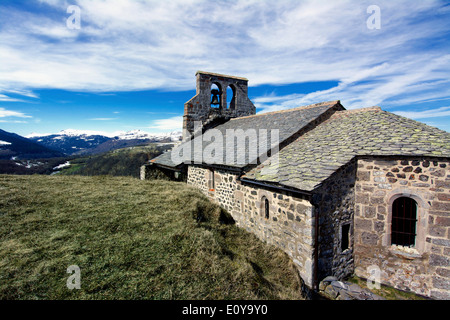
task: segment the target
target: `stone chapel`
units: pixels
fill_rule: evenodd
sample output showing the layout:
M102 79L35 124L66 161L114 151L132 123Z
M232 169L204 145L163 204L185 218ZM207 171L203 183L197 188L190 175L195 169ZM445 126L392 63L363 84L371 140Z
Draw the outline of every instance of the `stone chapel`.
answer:
M183 131L183 142L172 150L159 156L141 168L141 178L145 179L153 169L172 179L183 180L196 187L230 213L237 225L255 234L261 239L284 250L294 262L305 285L312 290L317 290L319 282L329 275L342 280L353 274L368 279L374 266L379 269L380 283L434 299L450 299L450 133L375 107L347 111L339 101L323 102L286 110L257 114L255 107L248 97L248 80L244 78L199 71L196 75L196 95L184 104Z

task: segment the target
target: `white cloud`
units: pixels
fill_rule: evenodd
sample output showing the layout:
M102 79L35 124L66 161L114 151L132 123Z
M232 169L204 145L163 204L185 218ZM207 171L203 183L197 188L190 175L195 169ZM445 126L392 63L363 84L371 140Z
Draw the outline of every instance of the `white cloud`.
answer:
M450 81L440 74L439 70L450 64L450 55L435 57L425 55L414 60L407 56L405 61L395 64L387 63L364 70L360 73L343 80L336 86L329 89L304 94L279 96L273 95L254 98L255 104L263 112L281 110L324 101L340 100L346 109L352 109L380 105L393 106L414 104L433 101L450 99Z
M154 129L155 129L163 131L175 131L180 130L180 132L182 128L183 118L182 116L175 116L177 117L173 117L166 119L162 119L154 120L150 126L147 128Z
M14 123L18 124L19 123L23 124L28 123L27 121L19 120L0 120L0 123Z
M14 102L23 101L20 99L12 98L6 95L2 94L0 94L0 101L4 101Z
M439 108L421 111L393 111L395 114L406 117L414 119L419 119L434 118L450 116L450 107L441 107Z
M0 118L7 117L13 117L28 118L32 118L32 117L21 112L15 111L7 110L4 108L0 108Z
M88 119L86 120L95 121L110 121L119 119L117 118L90 118L92 119Z
M107 92L126 90L163 88L169 90L192 89L192 79L197 69L244 76L250 79L250 85L298 83L316 81L336 81L340 84L333 88L304 95L271 96L255 98L255 104L265 110L284 108L323 101L340 99L347 108L364 107L388 102L394 106L401 100L413 103L427 99L443 99L450 96L448 83L439 82L450 74L448 48L445 43L439 47L427 46L428 40L441 37L450 31L445 19L445 10L437 10L444 2L438 1L381 0L376 2L381 9L382 26L380 30L367 30L367 8L374 1L255 1L204 1L145 1L87 0L69 1L81 8L81 30L70 30L65 27L67 1L38 0L61 11L61 17L45 17L36 13L19 12L5 7L0 12L1 27L0 61L8 61L0 71L0 100L15 101L7 93L29 95L33 88L52 88ZM427 16L434 19L422 19Z

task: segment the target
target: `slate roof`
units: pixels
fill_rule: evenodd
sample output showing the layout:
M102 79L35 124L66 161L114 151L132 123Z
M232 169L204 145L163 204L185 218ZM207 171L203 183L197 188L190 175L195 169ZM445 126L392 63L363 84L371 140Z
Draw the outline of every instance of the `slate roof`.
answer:
M217 161L215 164L238 168L243 168L250 164L255 163L256 158L260 155L266 155L267 151L271 148L271 129L278 129L279 136L278 140L281 144L318 119L323 115L331 114L335 110L344 110L339 101L330 101L297 108L242 117L234 118L224 123L213 128L222 135L222 156L221 161ZM257 134L258 141L262 141L259 138L260 129L267 129L267 142L250 145L245 144L245 159L238 158L238 140L233 138L234 144L227 144L227 130L231 130L239 136L238 128L245 132L253 128ZM200 158L202 151L206 150L213 141L209 138L204 141L204 136L212 133L211 128L202 135L189 142L192 150L191 157L183 163L192 163ZM172 153L173 151L169 151L152 160L152 163L169 167L178 167L182 165L183 161L173 161ZM249 150L249 148L259 148L255 158ZM201 144L203 148L196 148L197 143ZM233 158L227 158L230 154L234 154ZM242 154L242 150L240 150L239 155Z
M356 156L389 156L393 155L412 156L450 157L450 133L438 129L413 120L384 111L377 107L365 109L338 111L331 117L312 130L301 136L281 150L278 157L278 166L275 161L276 157L272 157L247 173L243 178L252 180L276 183L306 191L311 191L343 165Z

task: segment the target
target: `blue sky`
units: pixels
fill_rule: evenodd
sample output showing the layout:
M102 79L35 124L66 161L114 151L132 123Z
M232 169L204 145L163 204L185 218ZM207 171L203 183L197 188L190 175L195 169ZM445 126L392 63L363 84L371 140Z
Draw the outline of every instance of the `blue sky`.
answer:
M149 132L164 132L180 130L184 103L195 94L195 72L199 70L242 76L249 79L249 95L259 112L279 110L325 101L338 100L348 109L375 106L450 131L450 2L435 0L412 1L408 0L267 1L261 0L210 1L192 0L175 1L103 0L0 0L0 129L24 135L32 133L54 133L66 129L92 130L110 133L138 129ZM380 9L380 29L368 28L375 12L366 10L374 4ZM80 26L74 29L73 11L66 11L72 4L79 8Z

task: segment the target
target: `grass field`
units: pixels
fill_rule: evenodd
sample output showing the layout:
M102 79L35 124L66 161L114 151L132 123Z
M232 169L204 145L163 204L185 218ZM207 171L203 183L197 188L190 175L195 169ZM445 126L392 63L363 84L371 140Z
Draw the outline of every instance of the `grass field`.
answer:
M258 240L255 236L231 224L219 207L211 203L198 191L182 183L159 181L142 181L129 177L38 176L22 176L0 175L0 299L300 299L299 279L293 265L283 252ZM66 284L69 275L66 271L71 264L79 266L81 273L81 289L68 290Z

